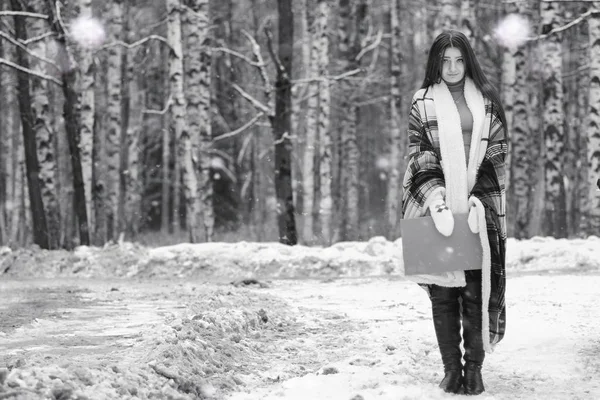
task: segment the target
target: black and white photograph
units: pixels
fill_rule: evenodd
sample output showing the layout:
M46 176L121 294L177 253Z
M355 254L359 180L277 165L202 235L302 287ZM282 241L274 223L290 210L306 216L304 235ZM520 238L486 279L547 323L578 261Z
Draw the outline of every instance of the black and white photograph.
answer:
M27 400L197 399L202 400L431 400L467 398L494 400L600 400L600 23L599 0L0 0L0 399Z

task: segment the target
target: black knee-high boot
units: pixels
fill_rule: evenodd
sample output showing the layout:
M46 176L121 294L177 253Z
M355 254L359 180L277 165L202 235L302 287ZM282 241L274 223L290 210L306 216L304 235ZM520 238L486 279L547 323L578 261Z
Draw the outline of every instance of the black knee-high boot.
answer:
M466 395L477 395L485 391L481 370L485 356L485 352L483 347L482 328L481 275L481 271L466 271L466 275L467 285L461 291L463 311L463 333L465 353L464 379L463 383Z
M460 293L458 288L441 287L436 285L430 285L429 293L432 304L432 308L433 320L438 344L443 362L445 375L439 386L446 392L453 393L457 393L460 389L462 385L462 369L460 343L461 339L460 334L460 315L458 299Z

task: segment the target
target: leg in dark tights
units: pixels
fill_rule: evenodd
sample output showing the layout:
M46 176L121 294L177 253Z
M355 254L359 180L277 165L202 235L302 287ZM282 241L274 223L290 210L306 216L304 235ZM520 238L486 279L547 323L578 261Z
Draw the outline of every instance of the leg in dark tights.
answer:
M484 362L485 353L483 348L482 333L482 311L481 288L481 270L466 271L466 286L461 289L461 294L463 310L463 333L465 352L464 358L465 362L472 362L480 365Z
M462 384L462 368L460 344L461 340L460 333L460 315L459 304L460 288L451 288L434 285L429 285L429 295L432 302L432 308L433 320L438 344L444 366L445 376L439 386L445 391L452 393L457 393Z
M463 333L465 353L464 382L465 394L476 395L481 393L485 390L481 373L481 369L485 356L485 352L483 348L482 327L481 270L465 271L466 282L466 286L461 289L461 294L463 309Z

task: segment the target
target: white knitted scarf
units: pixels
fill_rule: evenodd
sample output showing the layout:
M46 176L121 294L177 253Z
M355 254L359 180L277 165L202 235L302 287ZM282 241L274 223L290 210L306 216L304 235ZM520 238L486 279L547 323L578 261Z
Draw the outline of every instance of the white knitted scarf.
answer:
M445 195L446 203L453 214L468 214L470 204L476 205L478 211L480 231L479 235L483 251L482 274L482 328L484 348L486 352L494 351L489 342L489 317L488 306L491 290L490 283L491 263L484 208L479 199L468 196L475 183L478 169L485 155L486 148L482 146L482 137L488 135L484 128L485 122L485 105L483 96L470 78L466 78L464 88L465 99L468 107L473 117L473 127L469 157L466 157L459 111L447 86L443 81L432 86L431 91L433 99L437 121L443 172L445 179L445 190L441 189L431 194L430 198L434 197L438 191ZM464 271L456 271L442 274L409 276L405 278L419 283L432 284L449 287L461 287L466 285Z

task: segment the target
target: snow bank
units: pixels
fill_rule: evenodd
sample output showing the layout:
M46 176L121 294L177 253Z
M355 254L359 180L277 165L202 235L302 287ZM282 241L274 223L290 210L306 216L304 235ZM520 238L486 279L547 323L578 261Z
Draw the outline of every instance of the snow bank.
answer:
M262 294L250 289L204 285L198 288L198 299L176 314L168 314L164 322L140 331L139 338L133 346L119 351L113 350L110 355L87 353L63 357L49 349L39 352L30 351L18 352L7 357L6 365L0 361L0 398L99 399L135 398L218 399L225 393L237 390L244 385L246 378L267 368L264 358L273 348L282 332L294 334L302 325L296 321L297 313L287 303L273 296ZM30 326L18 328L28 332L32 329L43 331L53 321L39 320Z
M571 273L596 271L600 271L600 237L592 236L586 239L557 239L545 237L536 237L526 240L509 239L507 243L507 259L506 263L507 273L516 272L555 272L559 271Z
M62 251L44 251L36 248L20 249L15 251L5 248L0 252L0 273L16 277L54 277L181 278L196 277L235 278L320 278L382 276L388 275L403 276L402 245L401 238L393 242L380 237L375 237L365 242L343 242L327 247L288 246L277 243L257 243L253 242L184 244L154 248L149 248L133 243L123 243L119 245L108 245L101 248L82 246L72 252ZM547 270L592 271L600 270L600 238L594 236L587 239L560 239L536 237L528 240L509 239L507 246L507 272L538 272Z

